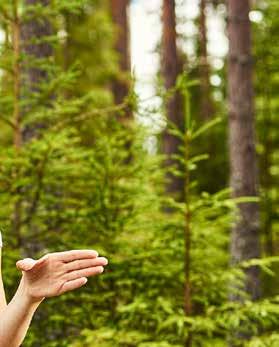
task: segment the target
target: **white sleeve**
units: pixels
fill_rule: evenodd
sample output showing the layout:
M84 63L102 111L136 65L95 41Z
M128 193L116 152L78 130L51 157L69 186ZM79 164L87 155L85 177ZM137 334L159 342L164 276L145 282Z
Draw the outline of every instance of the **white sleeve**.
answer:
M3 245L2 240L2 235L0 230L0 247L1 249Z

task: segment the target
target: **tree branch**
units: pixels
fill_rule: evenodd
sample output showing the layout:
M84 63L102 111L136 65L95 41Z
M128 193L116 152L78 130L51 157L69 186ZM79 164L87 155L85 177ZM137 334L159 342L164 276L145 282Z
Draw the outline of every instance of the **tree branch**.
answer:
M14 123L2 115L0 115L0 121L2 120L4 123L8 124L11 128L15 130L15 128L16 128Z

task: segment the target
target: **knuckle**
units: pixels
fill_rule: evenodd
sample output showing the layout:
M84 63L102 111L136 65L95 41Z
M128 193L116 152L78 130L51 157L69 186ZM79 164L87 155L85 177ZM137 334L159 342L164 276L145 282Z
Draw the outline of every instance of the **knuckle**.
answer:
M47 255L44 255L43 259L46 261L48 261L50 258L50 254L45 254Z

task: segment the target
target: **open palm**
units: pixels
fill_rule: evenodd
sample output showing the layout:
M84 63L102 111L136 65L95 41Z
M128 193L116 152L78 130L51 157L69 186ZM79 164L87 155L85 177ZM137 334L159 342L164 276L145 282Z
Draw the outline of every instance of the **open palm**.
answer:
M87 277L94 276L103 272L104 266L108 264L107 258L99 257L97 252L92 250L75 250L71 251L61 252L48 254L38 260L34 260L30 258L25 259L17 262L17 268L23 272L23 281L28 295L35 300L41 300L46 297L53 297L78 288L86 284L87 280Z

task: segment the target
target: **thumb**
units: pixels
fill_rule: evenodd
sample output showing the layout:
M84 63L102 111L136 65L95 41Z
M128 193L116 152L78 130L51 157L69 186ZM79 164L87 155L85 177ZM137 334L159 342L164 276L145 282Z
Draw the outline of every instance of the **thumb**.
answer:
M21 260L16 263L17 269L23 271L28 271L32 269L35 265L36 264L36 260L35 260L31 258L26 258L22 260Z

